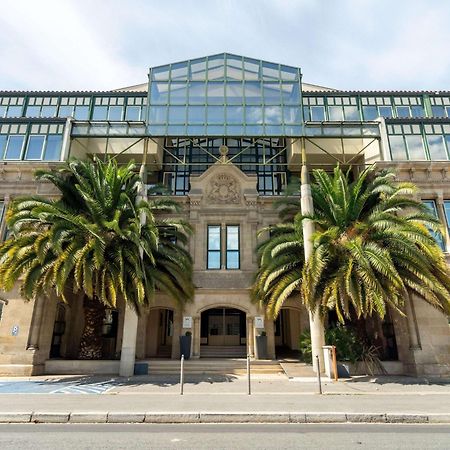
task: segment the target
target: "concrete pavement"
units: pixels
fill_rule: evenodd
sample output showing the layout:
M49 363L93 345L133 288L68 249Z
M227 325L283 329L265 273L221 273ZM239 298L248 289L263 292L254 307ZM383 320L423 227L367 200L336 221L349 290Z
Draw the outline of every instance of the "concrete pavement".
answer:
M266 377L252 380L252 395L247 395L247 382L245 377L192 377L187 379L182 397L179 393L180 388L177 377L152 378L147 376L126 378L90 377L45 377L18 380L0 379L0 422L59 422L128 423L147 422L166 423L183 422L187 423L234 422L314 423L319 422L450 423L450 384L440 380L434 381L402 377L360 377L347 382L324 382L322 395L318 395L316 383L293 382L281 377Z

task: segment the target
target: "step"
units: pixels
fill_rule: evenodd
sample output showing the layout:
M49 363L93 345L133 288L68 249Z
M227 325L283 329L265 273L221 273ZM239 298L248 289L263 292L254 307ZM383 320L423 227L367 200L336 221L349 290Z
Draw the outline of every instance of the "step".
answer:
M185 360L184 367L185 374L201 374L244 375L246 372L246 359L235 358L223 359L202 359ZM155 359L146 361L149 365L149 375L178 375L180 372L180 360L161 360ZM251 361L251 372L255 374L273 374L282 373L283 370L278 361L264 360Z

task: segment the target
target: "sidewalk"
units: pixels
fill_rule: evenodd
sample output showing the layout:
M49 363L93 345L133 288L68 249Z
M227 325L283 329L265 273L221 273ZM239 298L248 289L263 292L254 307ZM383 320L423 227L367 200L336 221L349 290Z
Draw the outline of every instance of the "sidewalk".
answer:
M183 396L179 395L180 389L177 377L163 379L145 376L129 378L85 377L34 377L30 381L22 380L0 379L0 422L123 422L191 423L209 422L251 422L304 423L329 422L450 423L450 384L404 377L363 377L344 382L323 382L323 395L317 394L317 384L287 381L285 377L271 377L252 380L252 395L247 395L247 380L243 377L189 377L185 383ZM53 390L42 393L28 393L18 394L19 383L30 383ZM96 393L94 387L106 387L102 393ZM9 389L11 393L2 393Z

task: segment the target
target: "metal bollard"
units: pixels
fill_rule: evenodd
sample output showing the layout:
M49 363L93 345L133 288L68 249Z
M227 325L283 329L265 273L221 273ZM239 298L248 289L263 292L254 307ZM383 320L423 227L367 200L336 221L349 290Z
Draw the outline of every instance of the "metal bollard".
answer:
M250 367L250 355L247 355L247 370L248 388L248 395L251 395L251 384Z
M181 357L180 374L180 395L183 395L184 387L184 353Z
M319 394L322 394L321 377L320 369L320 365L319 356L317 355L316 354L317 372L318 381L319 389Z

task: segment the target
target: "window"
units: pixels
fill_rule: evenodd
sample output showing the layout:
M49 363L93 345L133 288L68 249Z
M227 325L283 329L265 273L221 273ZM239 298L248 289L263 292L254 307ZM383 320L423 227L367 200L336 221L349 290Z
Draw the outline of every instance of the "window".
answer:
M427 206L431 213L434 217L439 218L439 216L437 210L436 202L433 200L424 200L423 203ZM444 239L441 233L436 232L430 229L430 233L443 251L445 251L445 246Z
M45 136L39 135L29 136L29 138L25 158L27 160L42 160L42 152L45 140Z
M450 200L444 200L444 210L447 226L448 227L450 233Z
M240 229L239 225L227 225L223 227L220 225L208 225L208 240L207 245L208 249L207 260L207 269L221 269L223 260L225 269L230 270L236 270L240 268ZM224 236L221 230L225 230ZM226 252L221 252L223 248Z
M9 160L21 160L22 150L23 146L25 137L24 135L11 135L9 138L6 150L4 159Z
M239 233L239 226L235 225L226 225L226 269L240 269L240 247L239 242L240 238Z
M207 269L221 269L221 225L208 225L208 229L207 246L208 250L207 261Z

